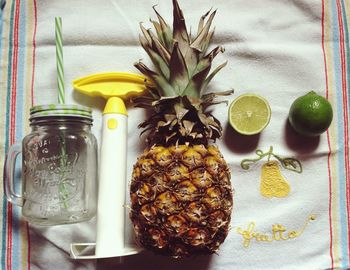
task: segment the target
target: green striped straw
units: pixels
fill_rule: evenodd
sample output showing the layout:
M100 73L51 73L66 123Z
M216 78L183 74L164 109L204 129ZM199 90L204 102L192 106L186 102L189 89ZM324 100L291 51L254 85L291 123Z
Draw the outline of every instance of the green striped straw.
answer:
M64 80L63 59L63 54L62 33L62 21L61 17L55 17L55 31L56 51L56 58L57 74L58 94L58 100L59 104L64 104L65 102L65 97Z
M56 62L57 74L58 96L58 100L59 104L64 104L65 102L64 76L63 63L63 53L62 30L62 21L61 17L55 17L55 30L56 52ZM68 194L65 184L62 180L65 178L65 172L64 169L60 176L59 193L59 200L63 205L63 209L67 209L69 206L66 201ZM61 156L60 163L62 168L67 168L67 161L65 143L65 139L63 139L64 145L60 149Z

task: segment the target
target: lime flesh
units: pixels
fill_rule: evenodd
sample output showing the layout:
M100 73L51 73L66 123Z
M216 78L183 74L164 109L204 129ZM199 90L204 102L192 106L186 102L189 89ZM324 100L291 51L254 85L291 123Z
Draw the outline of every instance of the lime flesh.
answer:
M270 107L268 103L265 99L260 96L253 94L245 94L236 98L231 104L229 108L229 121L231 126L239 133L245 135L252 135L260 133L268 124L270 120L271 115L271 111Z

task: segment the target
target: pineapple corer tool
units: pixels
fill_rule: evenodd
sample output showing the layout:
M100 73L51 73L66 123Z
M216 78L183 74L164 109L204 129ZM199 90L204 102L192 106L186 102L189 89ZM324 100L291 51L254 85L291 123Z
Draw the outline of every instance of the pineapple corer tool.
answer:
M94 97L101 96L107 99L102 118L102 134L100 158L99 171L99 183L97 211L96 243L71 243L71 257L75 259L92 259L112 257L120 257L138 253L141 249L125 243L125 204L126 182L127 152L127 111L123 100L127 99L133 96L142 94L146 88L145 83L146 78L140 75L125 73L100 73L81 78L73 81L73 88L81 93Z

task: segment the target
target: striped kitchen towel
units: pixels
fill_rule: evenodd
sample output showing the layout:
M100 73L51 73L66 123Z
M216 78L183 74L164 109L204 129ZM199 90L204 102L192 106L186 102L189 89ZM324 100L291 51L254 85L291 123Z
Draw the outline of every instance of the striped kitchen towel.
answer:
M0 269L183 269L204 269L208 270L231 269L350 269L350 159L349 155L350 71L350 51L349 38L350 2L346 0L304 0L266 1L223 0L198 2L179 0L189 27L195 28L198 18L213 6L218 12L213 23L216 27L214 43L225 45L226 52L218 57L218 63L229 60L227 67L214 79L210 86L212 91L236 88L234 97L247 92L259 93L269 101L272 111L271 122L261 135L249 138L236 135L227 124L227 106L217 106L213 113L221 121L224 128L224 137L218 144L232 171L232 183L234 187L234 207L229 235L217 255L178 260L156 256L148 252L125 258L123 266L113 260L91 261L74 261L69 258L69 244L78 240L94 242L94 222L42 228L28 224L21 216L20 208L7 202L3 195L0 205L1 217L1 240ZM102 0L49 1L41 0L8 0L1 14L0 99L0 170L3 166L4 156L10 145L20 140L30 132L28 120L30 107L39 104L55 103L57 99L54 36L54 16L61 16L63 20L66 102L94 107L94 134L100 139L100 114L104 104L102 100L93 100L73 93L70 82L74 79L97 72L110 71L138 72L132 65L135 60L148 58L138 42L139 22L154 18L151 6L157 4L157 10L171 23L172 1ZM280 156L295 157L301 160L304 170L301 174L282 171L292 188L287 198L266 199L259 194L260 163L247 172L240 168L240 160L255 156L254 149L267 150L271 144ZM318 138L305 140L294 134L286 124L288 109L294 99L312 90L328 98L333 107L334 115L331 127ZM138 154L142 151L137 125L144 117L143 110L131 108L129 112L129 153L128 168L129 178Z

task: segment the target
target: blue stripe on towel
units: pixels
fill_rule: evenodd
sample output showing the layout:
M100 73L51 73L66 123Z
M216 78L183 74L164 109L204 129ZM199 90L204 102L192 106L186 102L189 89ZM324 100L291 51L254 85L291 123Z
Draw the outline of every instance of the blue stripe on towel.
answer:
M9 24L11 26L9 30L9 35L8 39L9 45L8 50L9 48L8 59L8 74L7 78L8 84L7 83L6 102L6 106L5 127L5 142L4 149L7 153L9 146L9 134L7 131L9 130L10 110L9 110L11 99L10 101L11 85L12 61L13 37L14 19L15 7L15 3L13 0L11 7L10 17ZM7 201L4 195L3 200L3 204L2 221L3 219L2 228L2 241L1 246L2 244L1 263L2 269L6 269L6 252L7 248L6 244L7 236Z

